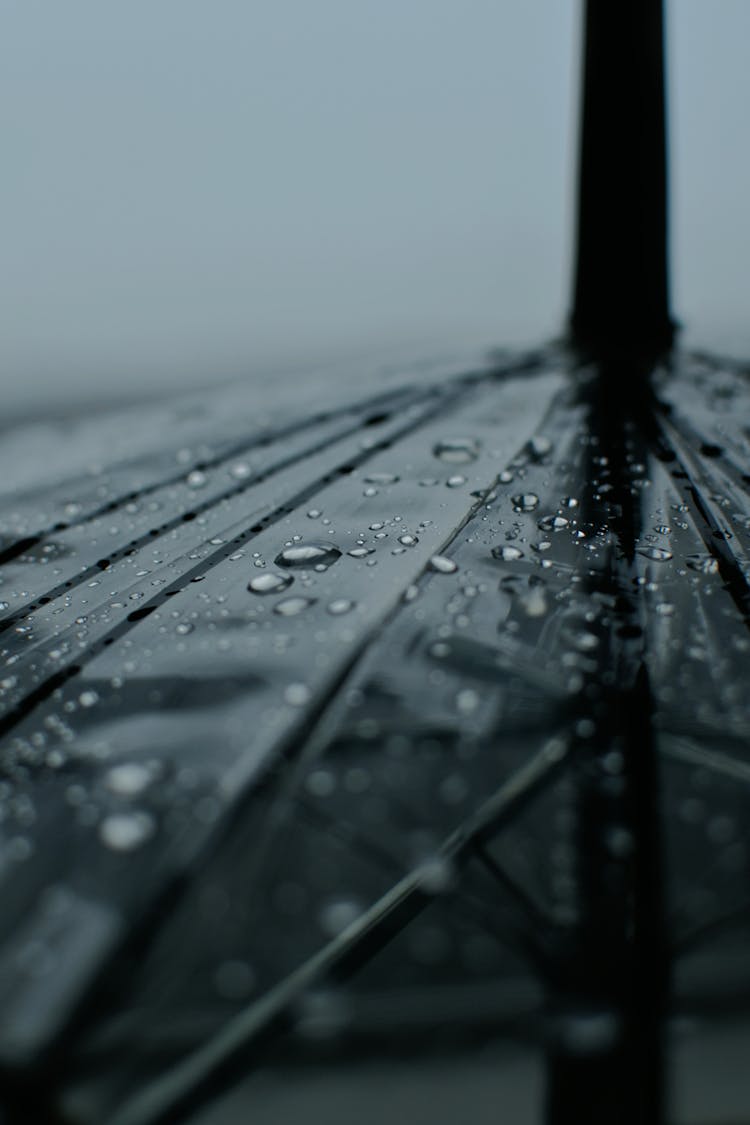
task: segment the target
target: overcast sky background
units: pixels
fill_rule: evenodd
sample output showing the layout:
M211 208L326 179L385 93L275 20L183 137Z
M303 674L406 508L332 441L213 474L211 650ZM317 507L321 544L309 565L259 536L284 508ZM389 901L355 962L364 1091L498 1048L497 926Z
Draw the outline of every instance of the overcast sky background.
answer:
M0 261L0 391L6 416L219 381L381 353L429 356L548 338L564 324L569 280L578 92L579 6L577 0L185 0L45 0L3 0L0 42L0 128L3 141L3 228ZM674 305L695 342L750 355L750 226L746 218L750 179L746 140L750 6L747 0L672 0L669 6L672 149Z

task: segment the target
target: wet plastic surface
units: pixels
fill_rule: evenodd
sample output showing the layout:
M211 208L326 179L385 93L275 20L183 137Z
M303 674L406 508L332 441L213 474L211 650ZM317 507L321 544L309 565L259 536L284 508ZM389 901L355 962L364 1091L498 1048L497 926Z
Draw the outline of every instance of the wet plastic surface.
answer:
M744 371L686 356L656 380L656 399L640 414L612 420L587 372L552 350L451 378L423 373L361 403L332 396L314 412L280 404L254 423L252 400L191 407L189 445L179 422L144 420L138 455L103 463L92 423L98 468L2 500L0 831L0 1057L9 1104L37 1120L128 1125L185 1120L252 1065L284 1066L470 1048L503 1038L547 1055L547 1120L562 1120L572 1074L587 1091L593 1121L634 1067L659 1084L667 1027L688 1036L704 1020L748 1015L750 638L749 389Z

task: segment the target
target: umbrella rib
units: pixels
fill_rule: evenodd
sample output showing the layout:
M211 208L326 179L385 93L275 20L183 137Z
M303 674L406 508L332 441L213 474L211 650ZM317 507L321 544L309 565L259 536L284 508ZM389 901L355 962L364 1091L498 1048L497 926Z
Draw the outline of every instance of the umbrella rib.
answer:
M209 1088L214 1079L226 1079L225 1067L239 1066L242 1056L249 1046L265 1032L272 1031L287 1014L291 1005L307 989L321 978L364 952L366 961L392 936L394 924L397 932L402 928L401 914L407 921L435 897L418 868L400 880L346 929L271 990L264 998L243 1010L216 1036L128 1102L112 1117L110 1125L167 1125L178 1120L180 1112L189 1104L192 1110L211 1092ZM505 819L549 780L566 758L569 747L567 741L554 737L500 787L467 821L447 837L439 852L444 861L459 862L470 852L475 841L485 839L496 832Z

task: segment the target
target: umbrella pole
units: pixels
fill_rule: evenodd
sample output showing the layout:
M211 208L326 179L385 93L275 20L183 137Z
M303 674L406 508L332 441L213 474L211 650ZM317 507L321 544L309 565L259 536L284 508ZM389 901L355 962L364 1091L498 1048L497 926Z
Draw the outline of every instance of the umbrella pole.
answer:
M668 267L667 192L663 7L661 0L627 0L627 4L606 0L588 0L585 7L577 229L577 254L570 325L573 343L595 359L633 358L649 361L670 348L675 330L669 306Z

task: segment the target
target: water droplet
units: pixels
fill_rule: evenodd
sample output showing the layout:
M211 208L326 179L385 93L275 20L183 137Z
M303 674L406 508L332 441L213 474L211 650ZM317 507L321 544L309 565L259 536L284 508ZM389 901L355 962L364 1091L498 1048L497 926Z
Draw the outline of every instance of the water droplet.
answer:
M455 573L458 569L457 564L452 560L444 556L439 555L435 555L430 558L429 563L430 569L438 573L445 574L450 574Z
M87 708L93 707L98 701L99 697L96 691L90 690L85 690L79 694L79 703L82 707Z
M466 477L459 474L454 474L447 479L446 484L447 488L459 488L467 483Z
M364 482L368 484L381 485L389 485L397 482L400 478L395 474L384 472L373 472L363 478Z
M320 925L324 932L333 937L338 935L356 920L362 912L359 904L353 900L345 899L339 899L325 905L320 912L319 919Z
M537 525L540 530L558 532L569 526L569 520L565 517L558 515L549 515L539 520Z
M274 560L277 565L288 567L314 567L318 569L326 569L334 563L341 555L341 551L332 545L306 544L285 548Z
M111 791L123 796L133 796L143 791L153 780L153 772L149 767L141 763L122 763L109 769L105 776L105 784Z
M519 512L530 512L536 509L539 502L539 498L535 493L518 494L511 499L514 511Z
M527 442L526 449L527 454L534 460L540 460L549 454L553 448L553 444L551 440L543 435L535 435Z
M302 706L309 702L311 695L310 689L304 683L292 683L285 688L284 698L287 703L292 706Z
M645 546L637 549L640 555L652 561L660 562L665 561L670 561L673 557L673 553L665 548L654 546Z
M456 697L456 705L458 710L464 714L471 714L478 708L481 700L478 692L470 688L460 690Z
M322 514L322 510L315 508L313 508L307 511L307 517L311 519L318 519Z
M292 576L270 572L266 572L253 578L248 584L248 591L259 594L270 594L279 592L292 584L293 580Z
M115 851L128 852L136 849L142 845L154 834L156 826L154 819L151 815L145 812L134 812L132 813L113 814L104 818L99 827L99 837L106 846Z
M374 549L362 546L351 549L346 553L350 556L357 559L362 558L374 553Z
M591 652L597 649L599 645L599 639L595 634L585 631L577 634L572 640L576 648L582 652Z
M206 474L199 470L194 470L187 475L186 482L187 486L192 489L199 489L205 486L207 482Z
M350 600L343 598L333 600L327 607L329 613L333 615L342 615L348 613L354 608L356 603Z
M492 549L492 556L502 561L516 561L523 558L523 551L519 548L515 546L506 544Z
M193 623L187 622L180 622L176 627L175 632L180 635L187 635L194 631L195 627Z
M579 500L576 498L571 496L567 496L562 499L562 506L569 509L573 509L578 508L579 504Z
M372 486L369 486L363 490L363 497L369 498L378 495L378 489Z
M250 465L246 462L237 462L231 466L230 471L231 475L236 479L241 480L246 479L250 474L251 470Z
M405 546L412 547L418 544L419 541L417 537L410 534L404 534L398 538L398 542Z
M719 568L717 559L709 555L697 554L687 555L685 560L686 566L690 569L707 575L718 573Z
M444 462L455 464L464 464L476 460L479 454L480 445L476 439L468 438L453 438L438 441L433 448L434 455Z
M279 615L287 617L295 616L301 613L310 606L314 604L315 600L300 596L292 596L282 600L274 606L273 612Z

